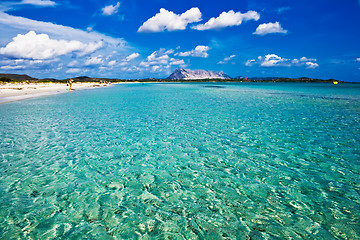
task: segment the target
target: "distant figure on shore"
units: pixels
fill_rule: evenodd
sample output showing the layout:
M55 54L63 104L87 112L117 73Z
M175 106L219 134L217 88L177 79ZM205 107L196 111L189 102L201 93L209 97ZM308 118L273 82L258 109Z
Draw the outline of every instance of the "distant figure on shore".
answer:
M71 92L72 88L73 79L69 79L67 83L69 85L69 89Z
M99 80L99 84L111 85L111 82L104 80Z

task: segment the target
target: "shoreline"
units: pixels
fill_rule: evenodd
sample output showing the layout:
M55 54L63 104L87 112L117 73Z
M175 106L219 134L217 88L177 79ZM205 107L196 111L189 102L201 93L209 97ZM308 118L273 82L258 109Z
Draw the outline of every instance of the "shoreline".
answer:
M24 100L34 98L64 93L69 92L69 87L64 83L9 83L0 85L0 104L2 104ZM74 90L82 90L109 86L105 84L93 83L73 83L72 88Z
M0 104L2 104L24 100L34 98L64 93L69 92L69 86L65 83L29 83L20 82L16 83L12 83L0 84ZM119 84L134 84L157 83L225 83L227 82L219 81L174 81L170 82L160 81L125 81L123 82L117 82L111 83L116 85ZM72 86L72 90L83 90L95 88L111 86L107 84L95 82L75 82ZM263 81L262 83L275 83L273 82ZM237 81L244 83L251 83L251 82L247 82ZM353 82L344 82L347 84ZM290 82L293 83L300 83L298 82ZM330 83L328 82L321 82L324 83ZM254 83L260 83L258 82L252 82ZM289 82L283 82L286 83L291 83Z

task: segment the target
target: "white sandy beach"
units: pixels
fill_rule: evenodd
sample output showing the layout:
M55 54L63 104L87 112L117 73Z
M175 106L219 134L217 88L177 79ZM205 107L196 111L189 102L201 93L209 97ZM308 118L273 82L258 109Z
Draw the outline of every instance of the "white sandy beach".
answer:
M17 101L37 97L50 95L62 93L69 92L69 87L64 83L29 83L31 84L23 83L9 83L0 85L0 104L5 103ZM87 89L95 87L103 87L108 85L103 84L93 83L73 83L72 90L78 90Z

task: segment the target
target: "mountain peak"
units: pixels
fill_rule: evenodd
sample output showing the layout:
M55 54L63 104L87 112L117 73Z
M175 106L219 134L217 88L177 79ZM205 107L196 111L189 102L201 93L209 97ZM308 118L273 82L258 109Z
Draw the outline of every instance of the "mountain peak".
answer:
M193 70L181 68L175 70L174 71L168 78L168 79L177 80L182 80L201 79L230 79L230 77L226 74L220 71L220 72L205 70Z

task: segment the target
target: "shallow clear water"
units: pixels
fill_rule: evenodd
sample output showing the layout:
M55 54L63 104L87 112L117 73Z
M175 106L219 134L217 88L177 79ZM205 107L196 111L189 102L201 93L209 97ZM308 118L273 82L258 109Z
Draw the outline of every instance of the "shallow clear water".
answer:
M120 84L109 88L88 90L0 105L0 239L268 239L360 239L360 84L344 84L248 83L228 84L203 83L199 84Z

